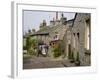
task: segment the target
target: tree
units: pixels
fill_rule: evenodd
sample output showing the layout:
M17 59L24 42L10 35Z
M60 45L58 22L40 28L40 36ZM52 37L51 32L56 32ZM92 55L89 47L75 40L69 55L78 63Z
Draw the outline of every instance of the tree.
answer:
M39 42L35 39L31 39L31 37L29 35L26 39L26 43L27 53L31 55L35 55L37 50L37 44Z

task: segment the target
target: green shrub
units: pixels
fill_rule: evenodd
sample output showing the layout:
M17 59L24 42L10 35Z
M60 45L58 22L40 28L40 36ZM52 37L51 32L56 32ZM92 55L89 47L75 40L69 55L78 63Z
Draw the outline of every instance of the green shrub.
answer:
M27 47L25 46L23 46L23 50L27 50Z
M26 40L26 49L28 54L31 55L36 55L36 51L34 50L37 50L37 46L38 42L36 39L31 39L31 37L29 35Z
M53 55L55 58L61 56L61 52L60 52L59 48L55 48L54 50L54 54Z
M79 52L77 52L76 62L77 61L79 61Z
M70 62L73 63L74 61L74 55L73 51L72 51L70 59Z
M77 57L75 63L76 66L80 66L79 54L79 52L77 52Z
M30 55L33 55L33 50L31 49L29 49L28 52Z
M74 59L74 55L73 50L71 54L71 59L75 60Z
M54 48L53 52L55 53L52 55L56 58L61 56L62 54L62 49L60 43L58 46Z

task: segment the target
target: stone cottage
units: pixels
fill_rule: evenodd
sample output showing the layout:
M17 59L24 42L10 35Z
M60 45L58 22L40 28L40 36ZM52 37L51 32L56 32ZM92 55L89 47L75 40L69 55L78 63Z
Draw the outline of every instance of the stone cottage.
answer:
M69 60L71 56L72 57L73 57L76 62L77 59L77 55L79 59L78 60L80 61L81 65L90 65L90 59L91 43L90 45L91 41L91 36L90 32L91 34L90 29L91 29L90 24L90 14L88 13L77 13L76 12L75 17L72 22L72 26L71 24L68 29L67 28L63 41L64 39L65 53L66 56Z

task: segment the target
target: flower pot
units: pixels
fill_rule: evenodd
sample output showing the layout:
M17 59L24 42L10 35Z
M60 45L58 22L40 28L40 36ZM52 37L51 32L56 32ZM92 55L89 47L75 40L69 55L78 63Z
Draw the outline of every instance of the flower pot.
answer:
M74 59L70 59L70 62L73 63L74 63Z
M80 66L80 61L76 61L75 64L76 66Z

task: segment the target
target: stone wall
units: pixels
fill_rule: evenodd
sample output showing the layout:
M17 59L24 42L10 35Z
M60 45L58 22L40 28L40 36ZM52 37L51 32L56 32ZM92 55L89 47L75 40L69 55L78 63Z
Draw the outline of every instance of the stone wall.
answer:
M85 65L86 64L85 60L86 62L85 58L86 60L85 51L85 42L86 44L85 39L85 33L86 27L85 29L86 25L86 20L90 18L90 14L82 13L78 13L74 22L74 23L73 27L72 32L75 33L75 46L76 46L75 50L75 54L76 56L78 51L79 53L79 59L81 63L81 65Z
M74 21L73 25L71 28L70 25L66 31L65 36L64 34L63 44L65 48L64 52L65 51L66 58L68 59L68 55L72 54L73 52L74 56L74 60L77 60L77 55L79 52L79 58L81 65L87 65L87 62L89 66L90 62L90 57L89 55L88 58L86 57L85 52L85 48L86 40L85 42L86 29L87 25L86 27L86 20L90 19L90 14L82 13L77 13L75 18ZM71 46L71 51L69 51L69 43ZM89 38L89 42L90 43L90 40ZM89 44L89 46L91 45ZM87 61L88 59L89 61ZM90 34L90 31L89 32Z

